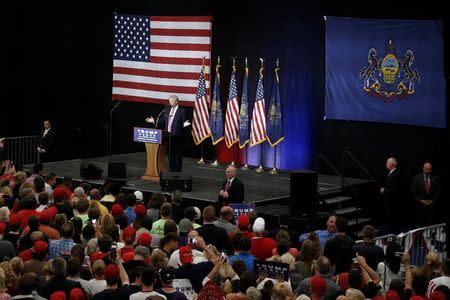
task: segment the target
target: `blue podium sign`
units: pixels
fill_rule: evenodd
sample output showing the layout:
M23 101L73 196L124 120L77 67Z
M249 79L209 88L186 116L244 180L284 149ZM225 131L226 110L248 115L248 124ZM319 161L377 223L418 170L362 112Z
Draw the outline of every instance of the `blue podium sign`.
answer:
M155 144L161 144L162 142L162 132L160 129L142 128L138 127L134 127L134 140L135 142L139 142Z
M240 215L245 214L247 214L252 211L255 211L255 203L230 203L229 206L233 208L235 221L237 221Z

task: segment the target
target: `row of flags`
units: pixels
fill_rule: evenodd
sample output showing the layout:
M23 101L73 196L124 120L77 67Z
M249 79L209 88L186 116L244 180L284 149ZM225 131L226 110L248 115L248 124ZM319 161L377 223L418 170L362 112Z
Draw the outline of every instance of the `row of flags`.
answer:
M207 98L204 71L204 67L202 67L199 78L196 100L194 107L194 116L192 126L192 133L194 141L197 145L210 136L214 145L224 139L228 148L231 148L237 142L242 150L248 143L251 147L262 143L267 140L271 146L275 146L284 139L282 115L278 73L280 69L277 61L277 66L275 69L275 78L273 82L272 91L267 112L264 95L263 76L263 67L260 68L255 100L254 106L251 119L249 117L248 84L249 70L247 63L246 65L242 88L242 94L239 106L236 78L236 68L234 62L231 76L230 85L226 108L225 118L223 118L220 96L220 76L219 72L220 64L216 66L216 71L210 114L207 113L208 102Z

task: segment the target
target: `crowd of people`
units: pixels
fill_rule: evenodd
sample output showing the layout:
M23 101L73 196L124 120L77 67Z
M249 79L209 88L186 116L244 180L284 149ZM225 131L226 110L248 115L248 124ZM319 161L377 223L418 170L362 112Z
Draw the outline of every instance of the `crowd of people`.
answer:
M393 240L385 251L374 244L375 230L371 225L364 226L362 243L357 244L347 234L348 221L333 214L328 217L325 229L296 236L285 226L269 231L264 220L254 212L238 216L236 221L232 207L224 205L217 212L217 206L208 206L201 209L186 204L179 191L167 196L157 192L147 199L140 190L127 194L121 193L112 182L98 189L85 182L74 188L69 177L58 184L55 173L43 175L43 164L36 164L30 174L17 170L5 160L1 167L0 216L0 299L132 299L225 299L234 300L273 299L277 300L302 299L450 299L450 259L440 261L430 252L424 266L411 266L409 253L402 253L398 244ZM277 273L263 272L255 267L255 261L266 261L284 264L289 270L288 279Z

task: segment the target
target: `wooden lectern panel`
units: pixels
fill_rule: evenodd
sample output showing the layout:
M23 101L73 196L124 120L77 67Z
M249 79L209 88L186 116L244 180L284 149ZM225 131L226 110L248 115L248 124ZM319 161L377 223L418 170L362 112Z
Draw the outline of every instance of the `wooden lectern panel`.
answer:
M167 168L166 159L166 152L167 144L165 143L159 144L145 143L147 155L147 164L146 173L141 179L159 182L161 172L165 172Z

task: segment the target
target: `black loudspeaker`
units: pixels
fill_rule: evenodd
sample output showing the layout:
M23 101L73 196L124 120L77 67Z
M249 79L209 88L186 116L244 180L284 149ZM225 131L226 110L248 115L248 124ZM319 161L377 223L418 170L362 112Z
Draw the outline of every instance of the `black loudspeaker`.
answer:
M318 176L317 172L309 170L297 170L291 171L290 180L290 202L291 214L294 216L315 216L317 211L318 197Z
M112 162L108 163L108 178L125 178L127 177L126 172L126 164L123 162Z
M94 164L90 162L88 163L82 163L80 166L80 176L85 179L91 179L89 180L97 179L101 179L101 177L103 173L103 169Z
M161 175L160 182L163 191L168 191L179 190L184 192L188 192L192 190L192 179L190 175L185 174L178 172L166 172Z

